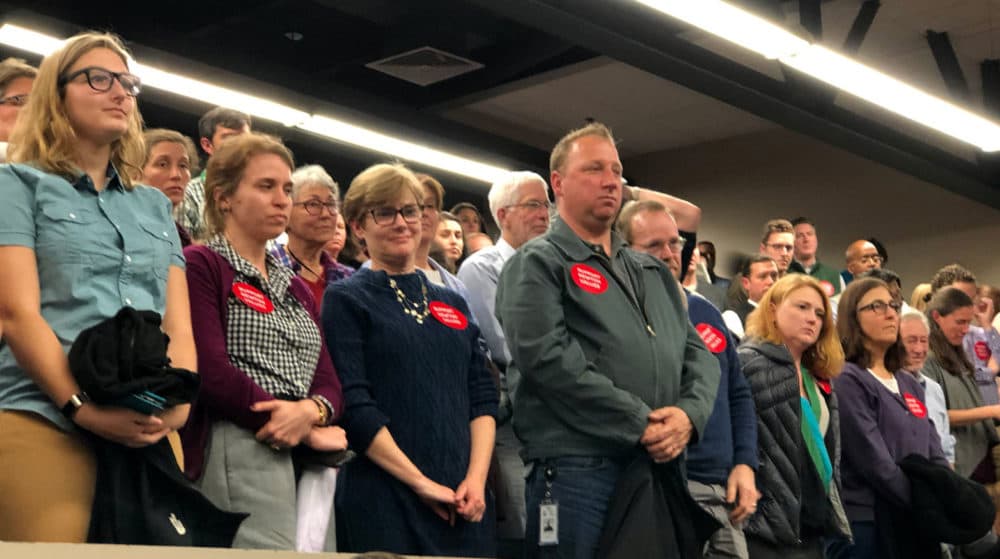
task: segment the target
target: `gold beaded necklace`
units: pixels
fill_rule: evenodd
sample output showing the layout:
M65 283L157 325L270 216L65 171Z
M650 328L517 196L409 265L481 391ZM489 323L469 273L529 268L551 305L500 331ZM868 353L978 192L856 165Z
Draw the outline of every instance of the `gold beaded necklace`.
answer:
M404 292L398 286L395 280L390 276L388 280L390 288L394 290L397 300L402 306L404 313L412 317L419 324L423 324L424 320L430 313L428 305L427 290L422 278L420 278L422 293L422 302L418 303L409 300Z

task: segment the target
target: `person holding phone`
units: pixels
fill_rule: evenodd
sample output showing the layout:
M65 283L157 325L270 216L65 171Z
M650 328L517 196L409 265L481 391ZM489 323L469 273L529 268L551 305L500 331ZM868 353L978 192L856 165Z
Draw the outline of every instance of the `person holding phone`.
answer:
M87 32L70 38L42 61L27 105L23 109L11 135L10 164L0 167L0 187L5 197L0 209L0 309L6 344L0 352L0 472L0 541L86 541L95 491L95 455L78 429L134 449L154 444L186 423L189 405L179 405L155 415L92 403L71 374L66 353L81 331L116 315L125 306L161 314L163 331L171 338L167 353L174 367L197 370L183 259L167 198L156 189L138 185L131 178L143 163L142 119L135 102L143 84L129 69L129 56L117 36Z

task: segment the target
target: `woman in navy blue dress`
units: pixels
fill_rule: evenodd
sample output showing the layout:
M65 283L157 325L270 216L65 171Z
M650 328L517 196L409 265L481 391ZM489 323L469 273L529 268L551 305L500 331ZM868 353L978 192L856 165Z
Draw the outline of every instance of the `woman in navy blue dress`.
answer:
M456 292L432 284L415 265L415 253L421 237L422 190L414 174L401 165L380 165L365 170L352 181L344 202L344 219L371 256L372 268L360 270L350 278L327 287L322 312L325 336L344 389L347 438L360 457L345 467L339 477L336 496L339 550L357 552L380 550L423 555L491 556L495 547L492 503L484 488L494 441L498 395L466 303Z

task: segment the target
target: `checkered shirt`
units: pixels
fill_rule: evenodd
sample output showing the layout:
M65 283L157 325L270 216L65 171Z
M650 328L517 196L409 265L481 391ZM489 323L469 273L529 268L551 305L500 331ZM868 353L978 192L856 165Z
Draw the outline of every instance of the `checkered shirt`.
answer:
M205 172L190 180L185 190L183 199L174 210L174 219L195 239L201 239L205 238L204 218L205 196Z
M256 268L236 252L223 236L215 236L206 245L227 260L235 270L234 283L244 282L258 289L266 295L275 306L271 313L258 312L242 302L231 292L227 301L227 317L226 334L227 354L232 364L245 373L264 390L272 395L286 398L303 399L309 396L309 391L319 360L322 344L320 331L312 316L289 289L294 273L268 254L266 262L269 280L265 280ZM332 417L334 409L328 400L319 395Z

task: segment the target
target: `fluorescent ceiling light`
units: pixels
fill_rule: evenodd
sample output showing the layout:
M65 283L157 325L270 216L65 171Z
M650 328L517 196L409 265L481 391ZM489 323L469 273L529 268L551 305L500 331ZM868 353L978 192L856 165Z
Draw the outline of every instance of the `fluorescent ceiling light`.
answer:
M386 154L404 160L444 170L489 183L494 182L508 170L449 153L325 116L319 116L266 99L184 76L162 69L131 61L130 69L142 79L143 85L206 103L240 110L255 117L273 121L289 127L296 127L326 138ZM62 40L11 24L4 24L0 29L0 43L45 56L61 46Z
M277 122L290 127L308 120L310 114L275 102L238 91L180 75L136 62L130 65L133 72L141 78L143 85L170 92L211 104L238 110L260 118Z
M1000 151L1000 125L961 107L925 92L850 58L816 44L811 44L797 37L781 27L721 0L635 0L641 3L771 59L777 59L789 66L880 107L977 147L986 152Z
M987 152L1000 150L1000 126L984 118L848 58L818 45L813 45L804 52L780 60L784 63L818 79L911 120L915 121L977 146Z
M329 138L387 154L407 160L413 161L491 183L496 181L510 171L473 160L387 135L325 116L314 115L307 121L297 126L302 129Z
M809 46L808 42L765 19L727 3L717 0L636 0L640 3L729 41L736 43L769 59L774 59L797 52Z

